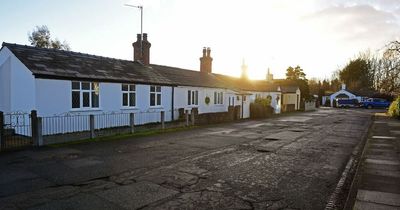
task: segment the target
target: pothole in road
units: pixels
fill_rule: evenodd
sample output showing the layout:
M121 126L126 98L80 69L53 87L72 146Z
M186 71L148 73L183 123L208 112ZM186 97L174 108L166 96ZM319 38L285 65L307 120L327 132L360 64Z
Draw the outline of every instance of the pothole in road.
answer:
M267 149L263 148L259 148L258 147L257 152L264 153L270 153L274 151Z
M304 130L289 130L292 132L304 132Z
M264 140L272 141L276 141L281 140L277 138L265 137Z

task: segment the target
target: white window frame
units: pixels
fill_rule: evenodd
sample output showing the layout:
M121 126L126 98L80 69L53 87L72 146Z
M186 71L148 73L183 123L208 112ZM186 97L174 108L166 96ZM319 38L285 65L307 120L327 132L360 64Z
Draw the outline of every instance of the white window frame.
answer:
M235 106L235 96L230 96L229 99L229 106Z
M136 85L134 84L121 84L122 99L121 103L123 108L135 108L136 106ZM126 96L127 103L128 104L124 105L124 98ZM133 104L131 104L131 97L133 97ZM124 87L126 87L125 91L124 88Z
M223 97L223 92L219 92L215 91L214 94L214 104L217 105L223 105L223 100L224 102Z
M198 90L188 90L187 93L187 105L190 106L198 106Z
M86 110L99 109L100 107L100 83L96 82L76 81L71 81L71 109L74 110ZM73 107L73 101L72 103L73 97L73 92L79 92L79 107ZM84 97L84 93L89 95L89 102L88 106L84 106L83 101ZM97 106L94 106L94 101L93 94L97 94L98 99ZM89 89L83 89L83 84L89 84ZM74 82L75 83L79 84L79 88L73 88L73 87Z
M155 85L151 85L150 88L150 99L149 101L150 107L161 107L162 101L162 90L161 92L162 87L160 86ZM153 94L154 96L154 105L152 105L152 98L151 100Z

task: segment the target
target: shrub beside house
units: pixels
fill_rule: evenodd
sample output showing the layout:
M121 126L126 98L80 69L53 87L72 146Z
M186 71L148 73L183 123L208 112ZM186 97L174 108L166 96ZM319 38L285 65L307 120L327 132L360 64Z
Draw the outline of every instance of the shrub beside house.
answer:
M392 102L389 108L388 112L389 116L393 117L400 118L400 96L398 97L397 98L397 99Z

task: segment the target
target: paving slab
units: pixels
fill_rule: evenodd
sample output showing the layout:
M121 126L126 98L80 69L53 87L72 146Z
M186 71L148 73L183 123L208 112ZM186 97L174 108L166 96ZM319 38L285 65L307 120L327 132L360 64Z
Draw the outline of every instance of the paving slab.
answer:
M380 164L385 165L391 165L396 166L400 165L400 161L396 160L388 160L376 159L372 159L369 158L365 159L365 162L368 163Z
M393 177L400 178L400 171L392 170L373 169L369 168L364 168L364 173L374 175L385 176L389 177Z
M396 137L388 136L372 136L372 138L377 139L396 139Z
M375 203L388 205L392 206L396 206L400 207L400 194L389 193L376 191L360 190L358 190L357 195L357 200L361 200L362 201Z
M377 204L369 202L360 201L356 201L354 206L353 209L354 210L400 210L400 208L399 207L386 205L381 204Z

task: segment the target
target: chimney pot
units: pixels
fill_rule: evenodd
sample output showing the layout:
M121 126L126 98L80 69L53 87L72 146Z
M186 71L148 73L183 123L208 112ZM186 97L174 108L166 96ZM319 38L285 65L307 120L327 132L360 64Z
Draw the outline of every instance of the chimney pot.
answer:
M211 50L208 46L207 51L207 57L210 57Z
M146 41L147 41L147 33L143 33L143 40Z

